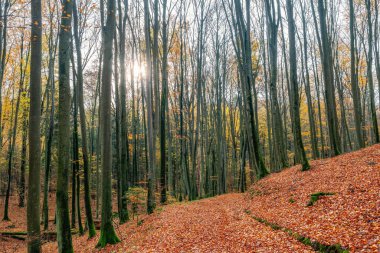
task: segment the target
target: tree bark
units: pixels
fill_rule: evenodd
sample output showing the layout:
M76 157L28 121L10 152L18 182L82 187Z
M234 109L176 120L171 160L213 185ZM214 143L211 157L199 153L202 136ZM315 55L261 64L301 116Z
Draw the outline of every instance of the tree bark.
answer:
M88 154L87 136L86 117L85 111L83 93L84 95L83 84L83 68L82 63L81 44L81 40L78 29L79 29L78 11L77 7L76 0L73 0L73 9L74 29L73 29L75 41L77 65L77 84L78 100L80 119L80 123L82 146L82 157L83 161L84 181L84 198L86 217L89 235L89 239L96 235L95 228L92 215L90 195L90 186L89 182L90 178L90 168Z
M162 9L163 7L163 15L162 20L163 18L162 35L163 52L162 61L162 92L161 96L160 129L160 144L161 152L160 150L161 158L161 172L160 179L161 193L161 197L160 202L164 204L167 200L166 192L167 190L166 175L167 168L166 161L166 124L168 124L166 121L166 112L168 104L167 102L168 84L168 48L167 21L166 14L167 4L167 0L163 0Z
M291 108L293 111L293 116L292 120L293 124L293 133L295 136L295 147L300 155L302 167L302 171L309 170L310 166L307 159L303 144L302 138L300 118L300 108L298 84L297 73L297 62L295 34L295 23L293 15L293 0L286 0L286 6L288 17L288 26L289 46L290 80L290 85L291 89L290 91L292 98L292 103Z
M322 63L325 88L325 94L327 111L327 115L329 134L330 143L332 154L335 156L341 154L340 142L340 138L338 130L338 121L336 109L335 93L334 80L333 65L332 55L331 42L328 34L326 20L326 12L324 4L324 0L318 0L318 10L320 18L321 43L322 47L322 53L321 51L323 65Z
M40 167L41 163L40 158L41 151L40 144L40 133L41 111L41 73L42 51L42 25L41 4L41 0L32 0L31 5L31 47L30 82L30 102L29 125L29 171L28 190L27 213L28 246L28 253L36 253L41 252L40 229Z
M154 193L155 187L154 188L155 182L155 168L154 159L155 153L153 141L154 142L153 115L153 106L152 89L151 70L152 66L151 51L150 28L150 22L149 5L148 0L144 0L144 24L145 36L146 72L146 89L147 119L147 136L148 146L147 144L148 152L148 189L147 210L148 214L154 213L155 205L155 197Z
M350 44L351 78L351 88L353 100L354 110L355 127L357 139L357 141L359 148L363 148L365 145L363 137L362 123L362 119L361 108L360 89L358 85L358 81L356 63L357 56L355 47L356 43L355 26L355 17L353 0L349 0L350 15Z
M375 100L374 90L373 77L372 69L373 59L373 32L372 23L371 4L371 0L366 0L367 19L368 31L368 43L367 66L367 74L369 89L370 101L370 108L372 128L375 143L379 143L380 139L377 118Z
M71 21L73 4L70 0L65 0L62 7L61 26L59 38L59 96L58 119L58 163L56 201L57 205L56 210L58 251L68 253L73 252L73 247L72 245L69 212L68 195L68 179L70 164L70 137L70 114L71 97L70 92L70 63L71 45L70 41L71 35Z
M129 220L127 205L126 195L130 182L132 182L132 175L130 167L129 144L128 136L126 102L126 78L125 74L126 70L125 65L125 38L126 28L128 1L124 0L124 6L125 10L123 15L121 4L121 0L118 0L119 18L119 36L120 40L119 44L120 52L119 50L120 73L120 102L121 116L120 120L121 132L121 158L120 156L121 162L120 167L121 173L121 204L120 223L124 223Z
M101 100L101 123L102 155L102 217L101 232L97 247L104 247L108 244L115 244L121 241L117 236L113 226L112 215L112 156L111 133L111 110L112 64L113 51L112 53L113 40L115 32L115 0L107 0L107 18L105 27L103 27L103 69L102 73Z

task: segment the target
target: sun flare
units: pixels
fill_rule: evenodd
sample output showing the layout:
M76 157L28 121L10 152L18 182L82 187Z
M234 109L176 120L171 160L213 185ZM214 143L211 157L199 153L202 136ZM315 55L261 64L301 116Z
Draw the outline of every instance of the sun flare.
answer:
M132 69L133 72L131 74L131 71L127 74L129 80L131 80L131 75L133 73L133 78L136 79L144 78L146 75L146 67L144 63L139 62L135 61L129 67L130 70Z

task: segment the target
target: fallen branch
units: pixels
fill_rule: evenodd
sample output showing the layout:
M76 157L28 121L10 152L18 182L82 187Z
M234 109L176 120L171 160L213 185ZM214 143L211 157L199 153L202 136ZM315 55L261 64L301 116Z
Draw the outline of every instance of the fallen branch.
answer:
M0 236L12 238L19 240L26 240L27 238L27 232L25 231L0 231ZM41 233L41 240L48 241L55 241L57 236L57 232L55 231L45 231ZM78 234L78 231L76 230L71 230L71 234Z

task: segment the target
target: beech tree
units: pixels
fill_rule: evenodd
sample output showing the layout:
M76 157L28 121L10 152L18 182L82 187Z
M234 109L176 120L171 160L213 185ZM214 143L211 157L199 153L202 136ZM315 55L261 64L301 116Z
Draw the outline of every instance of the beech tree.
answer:
M28 252L30 253L41 252L40 229L40 156L41 149L40 146L41 96L41 73L42 51L42 25L41 2L40 0L33 0L31 10L31 39L30 84L30 101L29 124L29 171L28 190L27 213L28 246Z
M119 242L120 240L117 236L113 226L112 215L112 187L111 183L112 163L111 132L111 106L112 60L113 54L112 50L115 31L115 22L116 24L115 15L115 0L107 0L107 13L105 26L103 30L103 53L101 93L101 124L102 162L102 197L101 232L97 247L103 247L108 244L114 244Z
M150 13L149 9L148 0L144 0L144 24L145 42L146 72L146 85L145 90L146 94L147 114L147 144L148 166L148 171L147 175L148 185L147 210L148 214L153 213L155 208L154 183L155 179L154 178L155 169L154 158L155 151L154 146L153 111L152 86L151 72L152 66L151 52L150 25Z
M310 166L308 162L304 148L302 139L300 118L299 101L299 94L297 72L297 62L295 34L295 24L293 14L293 0L286 0L286 6L288 17L288 29L289 41L290 77L290 95L292 104L291 105L292 109L293 133L295 137L295 149L298 149L298 154L300 154L300 158L302 165L302 170L304 171L309 170Z
M335 90L334 76L332 54L331 41L328 33L326 19L326 8L323 0L318 0L318 10L320 21L321 46L323 74L325 86L325 96L327 108L327 114L329 134L329 138L333 156L334 155L338 155L341 153L340 138L338 127L338 118L336 109Z
M58 115L58 151L59 155L58 159L57 182L57 189L56 194L57 204L56 202L57 236L58 246L59 252L73 252L69 214L68 193L70 158L70 140L68 137L70 134L70 108L71 104L70 85L70 63L71 45L70 41L71 35L71 27L73 3L69 0L63 1L63 3L61 18L61 25L59 37L59 46L58 50L59 56L59 92Z
M94 237L96 233L94 224L92 216L92 212L90 200L90 187L89 182L90 178L89 171L89 160L87 134L87 126L84 101L83 76L83 72L81 46L81 39L79 34L78 13L78 8L75 0L73 0L73 13L74 27L73 31L75 41L75 45L77 58L77 70L76 74L77 78L78 96L78 100L81 126L82 153L84 174L84 179L85 207L86 213L87 223L89 234L89 238Z
M354 11L354 7L353 0L349 0L350 26L350 43L351 77L351 87L354 107L354 111L355 125L356 132L358 144L360 148L364 147L364 143L362 129L362 119L361 108L362 108L360 96L360 90L358 84L357 69L356 64L357 66L356 41L355 24Z
M121 3L121 0L118 0L119 18L118 30L119 32L119 46L120 50L119 54L120 70L120 100L121 114L120 118L121 132L121 155L120 159L121 183L121 195L122 201L120 218L121 224L129 220L127 204L126 195L128 189L128 185L132 182L131 178L131 174L129 154L129 146L127 122L127 116L126 85L126 79L125 72L126 74L125 53L125 46L127 14L128 8L128 1L124 0L124 14Z

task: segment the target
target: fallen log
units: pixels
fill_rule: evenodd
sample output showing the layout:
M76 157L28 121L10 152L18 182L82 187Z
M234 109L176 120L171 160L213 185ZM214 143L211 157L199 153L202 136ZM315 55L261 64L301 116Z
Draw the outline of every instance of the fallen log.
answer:
M27 236L27 232L25 231L0 231L0 236L12 238L20 240L26 240ZM57 237L57 232L55 231L45 231L41 233L41 240L46 241L56 241ZM71 234L78 234L78 231L76 230L71 230Z

